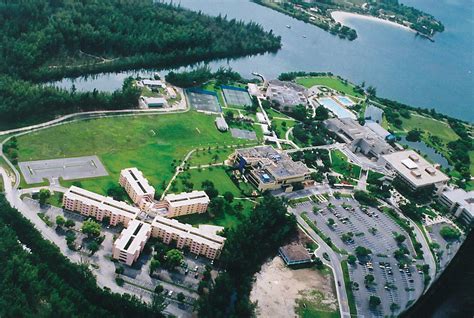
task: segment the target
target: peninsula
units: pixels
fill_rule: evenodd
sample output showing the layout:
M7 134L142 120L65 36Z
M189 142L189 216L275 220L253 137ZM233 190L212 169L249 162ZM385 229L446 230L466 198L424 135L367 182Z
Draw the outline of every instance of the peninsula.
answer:
M340 11L370 16L396 23L414 30L419 35L427 38L431 40L435 33L444 31L444 27L442 23L429 14L412 7L403 5L396 0L379 0L368 2L357 0L350 0L346 1L336 0L324 0L320 1L316 0L305 1L297 0L251 0L254 2L278 11L302 21L313 24L330 33L351 41L357 38L357 31L340 23L333 18L332 12L336 11Z

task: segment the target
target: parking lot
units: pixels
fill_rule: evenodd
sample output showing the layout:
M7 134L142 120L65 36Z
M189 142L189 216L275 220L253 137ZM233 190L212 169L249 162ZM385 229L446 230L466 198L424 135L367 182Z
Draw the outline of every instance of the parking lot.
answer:
M21 162L18 164L26 183L31 184L43 182L46 179L50 180L54 178L60 178L67 180L105 176L109 175L97 156L84 156L86 157L67 158L33 161Z
M331 199L313 198L316 202L310 201L295 205L294 211L300 214L304 212L311 221L315 221L318 228L331 239L335 246L354 255L356 247L361 246L369 249L373 252L368 260L360 261L353 265L349 265L351 281L357 283L358 287L353 290L359 315L370 316L383 316L396 313L400 310L391 311L390 307L392 303L397 304L402 311L409 302L418 298L423 290L423 275L419 273L414 264L404 268L399 268L397 260L393 256L393 252L399 248L394 238L394 233L405 235L406 239L404 243L409 250L412 257L414 256L414 250L407 234L384 213L374 208L360 206L358 202L351 198ZM382 302L377 311L372 311L369 307L368 299L371 295L378 296ZM375 284L365 285L365 277L368 273L375 277ZM329 219L334 220L334 225L328 225ZM313 212L314 205L318 207L319 211ZM345 243L341 237L345 234Z

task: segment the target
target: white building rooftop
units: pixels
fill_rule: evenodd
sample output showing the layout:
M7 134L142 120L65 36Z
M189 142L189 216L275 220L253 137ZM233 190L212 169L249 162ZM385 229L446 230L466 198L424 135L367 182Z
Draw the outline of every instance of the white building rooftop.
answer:
M149 184L147 179L143 175L141 171L134 167L131 168L123 169L121 173L127 180L134 190L138 195L149 195L153 196L156 190Z
M390 166L411 183L417 187L420 187L443 182L446 182L450 179L445 174L438 170L431 164L413 150L406 150L382 156L383 160L390 164Z
M89 204L97 207L103 210L107 210L117 215L122 215L132 219L140 212L140 209L131 206L124 202L115 200L113 198L100 195L95 193L75 186L71 186L66 193L67 197L74 200L79 200L85 204Z
M225 238L216 234L210 233L207 229L203 230L194 227L188 224L181 223L178 221L173 219L169 219L161 216L156 216L152 223L152 227L160 228L170 233L175 233L181 237L185 238L189 238L196 242L209 245L211 248L218 249L224 244Z
M131 254L135 254L141 250L142 246L148 239L151 232L151 225L137 220L132 220L129 224L127 228L122 231L120 236L114 243L115 247L122 251L126 251Z
M170 194L166 195L164 199L168 202L170 206L175 207L197 204L207 204L211 201L204 191L193 191L191 192L185 192L178 194Z
M450 190L443 192L443 196L444 196L450 201L454 203L458 203L459 205L460 206L468 211L470 215L474 218L474 191L472 191L466 192L465 190L461 189L456 189Z

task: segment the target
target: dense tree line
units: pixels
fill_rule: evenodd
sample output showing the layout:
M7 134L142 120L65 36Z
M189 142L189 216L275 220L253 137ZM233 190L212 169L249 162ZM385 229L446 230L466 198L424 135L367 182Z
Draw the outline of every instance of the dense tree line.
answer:
M280 38L263 30L259 24L230 20L221 16L213 17L187 10L175 5L150 0L136 1L104 0L75 1L63 0L29 1L0 1L0 75L0 128L12 127L21 119L23 124L37 122L56 115L74 111L104 109L121 109L137 106L137 92L132 90L122 91L111 94L94 92L88 93L69 92L31 83L100 72L150 67L159 68L169 68L219 58L227 58L278 50L281 44Z
M96 56L101 63L95 63L97 68L117 62L111 60L118 58L126 58L125 64L129 64L134 67L151 66L167 66L171 62L175 64L263 52L280 48L280 38L269 32L265 32L259 24L226 19L221 16L213 17L187 10L174 5L150 0L134 1L107 0L71 1L66 0L26 1L12 1L2 1L0 8L1 51L0 72L27 78L32 77L42 80L50 74L68 75L69 66L64 65L65 61L79 64ZM125 66L119 61L120 70Z
M200 317L254 317L255 304L250 301L249 296L251 289L254 275L268 258L276 254L278 248L296 232L296 221L294 217L287 215L287 209L281 200L266 194L262 201L246 219L234 229L225 230L226 242L220 258L220 262L225 271L221 273L210 287L208 292L201 296L198 305L198 312Z
M106 289L102 290L97 287L95 278L85 265L73 264L51 243L43 238L33 225L16 210L10 207L4 196L0 194L0 255L4 256L0 258L0 316L5 317L129 317L133 316L148 317L162 317L161 313L149 307L136 297L125 294L121 295L112 293Z
M125 109L137 108L140 91L133 83L132 78L126 79L121 90L110 93L99 92L95 90L91 92L78 92L74 90L69 91L54 87L46 86L12 78L11 76L0 75L0 129L5 128L15 127L22 124L34 123L48 119L53 116L82 111Z

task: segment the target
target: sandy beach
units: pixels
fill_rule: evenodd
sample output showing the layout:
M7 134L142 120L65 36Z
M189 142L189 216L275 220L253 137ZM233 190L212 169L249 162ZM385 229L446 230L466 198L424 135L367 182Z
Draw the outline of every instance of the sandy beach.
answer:
M406 26L398 24L398 23L392 21L386 20L379 18L373 16L347 12L343 11L334 11L330 13L332 14L331 15L336 21L341 23L341 25L345 23L347 19L353 18L358 19L362 19L372 21L389 25L412 32L416 33L416 31Z

